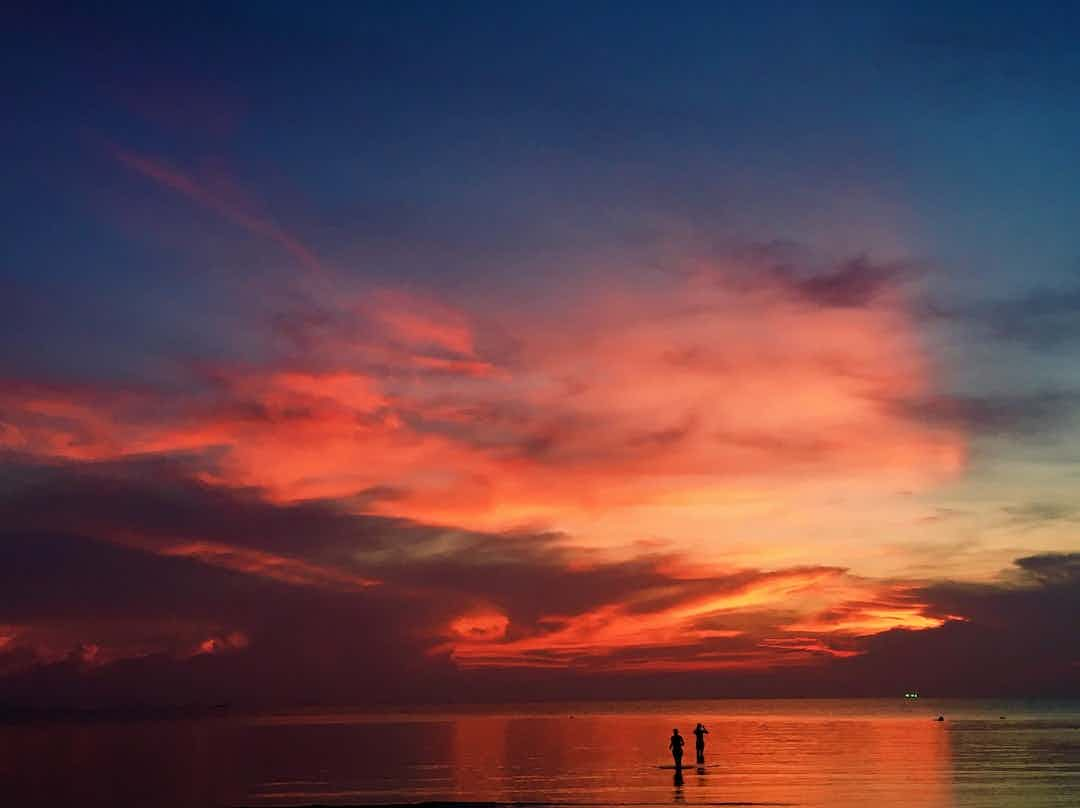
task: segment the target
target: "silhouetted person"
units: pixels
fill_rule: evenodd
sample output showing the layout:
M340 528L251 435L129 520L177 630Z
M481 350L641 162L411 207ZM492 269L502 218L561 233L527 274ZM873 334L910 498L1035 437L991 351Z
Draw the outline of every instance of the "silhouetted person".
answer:
M680 735L679 730L675 728L669 742L669 747L672 753L677 773L681 771L683 751L683 748L685 743L684 738Z
M704 763L705 736L709 731L699 722L693 732L696 737L696 761L699 765Z

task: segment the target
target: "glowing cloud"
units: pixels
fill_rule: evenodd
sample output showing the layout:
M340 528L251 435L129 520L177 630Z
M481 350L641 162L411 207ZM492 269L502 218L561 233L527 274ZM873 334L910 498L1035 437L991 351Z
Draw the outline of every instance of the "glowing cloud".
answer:
M898 296L859 309L809 305L778 280L745 287L719 271L610 290L562 309L502 323L499 311L471 314L395 292L338 304L325 324L302 335L303 350L290 350L268 366L219 367L190 380L189 390L58 389L8 381L0 390L6 412L3 445L29 454L77 459L107 459L143 453L216 450L204 477L227 485L259 487L280 502L320 497L351 497L378 490L393 495L362 498L366 509L385 514L493 528L538 521L574 530L583 539L610 537L636 521L652 530L676 513L714 522L737 500L805 491L808 476L821 485L842 480L915 488L955 473L964 463L965 441L954 429L911 421L890 403L924 395L932 381ZM492 331L515 334L512 347L487 338Z
M542 616L532 626L515 627L503 615L463 616L453 622L445 644L435 650L448 651L462 667L581 667L599 669L719 669L807 664L822 657L845 658L861 653L853 644L854 639L892 629L920 630L942 626L946 620L925 614L929 605L915 601L907 587L859 579L833 567L758 574L734 573L716 581L668 582L638 593L623 602L607 603L570 616ZM488 630L497 618L499 631ZM791 621L791 614L805 617Z
M558 559L568 573L664 550L648 587L567 610L551 609L522 622L512 603L461 592L467 604L427 634L461 666L753 667L856 654L850 640L895 628L928 629L944 624L902 586L872 581L820 563L821 557L865 573L856 522L901 511L892 494L923 489L959 473L966 461L966 437L954 423L920 420L903 404L933 395L936 383L895 269L860 260L822 272L700 264L685 272L628 271L610 266L581 279L573 298L563 289L535 290L527 310L511 302L513 283L454 301L423 289L357 284L329 273L307 246L237 194L145 156L121 150L115 154L126 167L283 249L310 272L289 280L292 302L243 325L262 339L248 360L188 362L167 384L55 383L32 379L0 379L0 447L40 463L86 463L183 454L188 476L213 490L242 491L276 506L324 500L342 512L392 517L498 533L523 526L561 532L575 549ZM364 591L384 580L377 559L368 571L344 549L330 559L307 554L303 535L290 547L259 548L257 540L139 531L118 520L91 526L97 538L285 584L344 592ZM229 633L205 633L190 646L203 655L245 647ZM827 498L839 487L860 501L838 519Z

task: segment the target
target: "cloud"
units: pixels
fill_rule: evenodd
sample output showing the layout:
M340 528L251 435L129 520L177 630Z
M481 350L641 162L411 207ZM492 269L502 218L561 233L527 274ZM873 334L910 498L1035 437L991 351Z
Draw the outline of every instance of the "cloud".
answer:
M945 611L913 581L862 577L811 545L808 563L779 562L733 514L755 507L771 535L771 508L790 509L798 540L829 505L829 489L919 490L962 471L972 419L931 412L942 395L907 300L912 268L857 258L831 266L788 258L759 273L717 262L672 274L600 266L573 289L535 290L524 308L511 284L464 296L333 278L304 244L224 184L186 174L145 155L120 154L132 169L280 247L321 277L290 279L290 297L268 280L251 298L266 307L234 323L257 348L229 360L190 356L144 382L0 378L0 441L10 485L0 502L0 542L34 571L0 615L8 692L40 696L52 676L70 696L119 697L135 677L152 690L239 696L257 680L252 698L374 700L426 692L452 698L509 670L559 672L585 688L601 679L667 671L786 677L788 668L821 671L864 655L875 635L941 631L962 611ZM53 566L80 572L67 588L31 588ZM108 595L130 576L141 582L111 606ZM750 549L732 558L720 533Z
M165 383L68 382L26 378L0 380L0 432L10 486L0 503L0 524L19 557L45 552L53 540L65 548L50 564L91 551L164 586L137 589L126 610L145 614L147 623L129 624L98 602L116 580L106 567L79 584L83 607L51 616L29 607L0 614L12 686L25 696L42 676L90 677L102 699L137 669L154 670L164 691L184 672L218 670L222 689L242 693L236 677L258 665L273 673L258 698L303 698L307 690L365 700L428 681L433 691L453 696L465 676L538 668L589 677L656 671L761 671L810 666L860 653L856 639L893 628L926 629L942 624L905 582L866 579L835 565L780 563L718 557L700 531L736 501L804 496L808 480L821 487L854 481L915 488L955 474L964 464L965 436L955 423L927 424L888 404L930 394L935 386L892 271L857 261L824 274L779 272L750 282L733 269L702 268L677 278L600 273L585 281L579 297L538 298L529 314L500 304L495 290L484 308L461 306L414 290L341 287L330 300L318 291L258 320L264 350L246 362L188 362ZM202 592L191 605L167 598Z
M1080 338L1080 327L1076 326L1080 311L1080 288L1062 290L1052 289L1040 290L1014 300L999 302L988 307L980 318L995 336L1001 339L1020 343L1035 349L1050 349L1066 347Z
M267 505L260 510L240 496L234 504L197 487L176 497L180 503L150 522L161 491L129 480L122 495L130 510L119 509L110 522L95 521L91 502L62 494L69 483L84 492L92 487L86 479L70 480L60 473L38 486L38 493L73 510L65 514L42 512L0 529L0 636L0 702L32 704L188 703L194 700L289 704L313 698L377 700L427 674L453 670L425 652L424 630L447 601L437 595L422 601L398 588L342 585L356 575L344 561L331 565L327 553L305 543L330 521L310 506L299 512ZM213 534L219 539L232 530L227 547L216 545L214 554L178 552L169 528L170 518L192 519L209 503L215 510L205 514L204 528L221 519ZM294 547L284 570L246 562L266 553L251 547L254 542L279 543L287 531ZM376 542L373 525L371 531L354 530L356 546ZM49 530L49 524L82 522L79 530L60 532ZM152 541L133 545L128 537L137 530L154 536ZM103 509L117 506L121 501L115 481ZM246 532L253 523L275 526L256 537ZM246 563L222 563L218 551ZM407 527L386 538L400 539L410 534ZM315 566L332 574L306 575ZM336 547L346 558L350 545Z
M534 521L566 528L603 509L619 520L628 509L702 500L732 483L764 491L787 487L811 474L821 481L871 476L913 488L956 474L965 464L966 439L959 418L929 419L909 401L933 400L936 384L893 277L900 271L858 260L823 275L766 274L750 283L734 269L706 268L676 278L596 273L576 299L538 298L530 314L499 305L496 292L487 306L470 308L399 289L342 290L267 319L264 361L191 364L187 376L159 386L76 385L28 379L0 380L0 440L12 450L43 458L98 461L139 455L185 452L204 459L203 479L260 490L279 502L350 497L378 514L496 529Z
M774 274L790 285L793 292L807 301L820 306L847 308L868 307L879 301L883 296L895 297L902 282L911 280L917 275L912 267L902 264L883 264L874 262L864 255L819 272L800 275L782 265L774 269Z
M558 533L473 531L350 512L334 500L288 504L191 479L184 466L157 459L96 464L25 467L15 476L24 482L0 501L0 700L22 703L119 703L137 697L155 703L234 700L239 703L349 702L457 698L491 684L490 696L523 697L540 671L549 675L538 694L645 693L657 683L641 678L665 670L690 687L703 687L705 671L732 692L887 692L918 669L913 686L962 692L962 682L944 663L971 653L983 661L1018 642L1031 653L1023 659L1008 651L1015 682L1051 682L1067 673L1080 567L1071 554L1019 558L1013 576L994 584L927 584L861 577L832 566L768 570L711 566L659 547L622 560L585 548ZM1020 639L1034 625L1053 640ZM269 556L290 560L280 569L262 563ZM983 688L1004 687L1011 681L1001 674Z
M1058 522L1075 522L1080 521L1080 509L1070 503L1043 501L1033 501L1024 504L1012 506L1006 506L1002 509L1006 515L1006 525L1013 527L1026 527L1030 528Z
M1080 392L1061 390L1045 390L1036 392L971 394L939 394L906 400L891 401L888 405L903 415L925 423L953 427L978 435L1036 435L1059 430L1069 425L1074 419L1080 403Z
M255 212L250 204L235 198L237 194L235 188L230 195L223 192L223 183L220 178L214 183L200 181L158 160L126 149L116 148L112 152L120 162L147 178L166 188L183 196L255 235L274 242L295 259L300 266L313 273L322 274L325 270L315 253L299 239L284 229L267 216Z
M23 485L0 501L7 598L0 622L11 627L8 643L31 642L44 660L72 648L94 645L116 658L203 648L240 650L259 647L267 615L279 612L265 600L309 599L358 606L382 599L409 603L416 622L404 618L382 627L388 636L404 631L429 654L446 654L461 666L537 664L615 668L626 655L648 657L651 668L732 658L725 641L768 633L858 634L895 625L936 625L900 587L856 578L839 569L823 567L766 572L751 569L709 570L669 554L618 560L576 546L563 535L547 533L484 533L350 513L333 501L283 505L188 478L177 468L158 460L26 469ZM140 622L130 638L117 639L125 620L135 614L161 631L156 649ZM771 645L749 649L763 665ZM229 606L236 597L252 598L244 610ZM188 629L168 629L167 615ZM327 633L322 640L331 644L343 638ZM224 642L235 634L245 642Z
M851 662L852 679L865 677L861 690L884 687L920 689L924 692L973 696L986 695L1063 695L1080 693L1080 655L1075 640L1075 620L1080 611L1080 560L1075 553L1046 553L1018 558L1013 571L998 583L934 583L918 593L930 604L930 613L942 616L949 613L966 615L966 621L948 621L939 630L915 633L889 632L866 639L864 654Z
M1062 594L1067 597L1080 598L1080 591L1076 591L1080 585L1080 553L1045 553L1043 554L1023 557L1016 560L1016 564L1039 585L1049 588L1062 590Z
M1011 298L993 299L962 305L931 305L928 311L930 317L974 327L1006 343L1015 343L1039 352L1066 348L1080 338L1080 286L1067 285L1063 287L1042 287Z
M920 629L940 626L943 621L920 613L924 606L907 595L904 587L859 580L834 567L770 572L742 571L690 580L665 580L659 575L650 588L637 590L621 601L604 603L579 614L543 616L526 633L454 637L449 644L454 659L464 666L577 666L589 669L624 669L630 659L634 668L670 669L752 667L762 670L787 664L806 664L839 638L866 635L897 627ZM812 654L770 653L773 649L788 652L802 650ZM837 649L837 655L855 654L853 650Z

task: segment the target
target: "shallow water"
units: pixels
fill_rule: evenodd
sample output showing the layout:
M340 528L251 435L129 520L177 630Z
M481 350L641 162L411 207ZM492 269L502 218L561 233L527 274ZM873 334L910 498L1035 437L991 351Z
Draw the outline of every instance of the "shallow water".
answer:
M917 700L770 700L690 702L635 702L493 707L378 714L335 712L138 722L46 723L0 726L0 796L11 805L166 806L364 804L434 801L538 802L563 805L772 804L891 807L896 806L1075 806L1080 792L1080 702L939 701ZM708 726L707 768L684 767L681 784L670 769L667 740L673 726L688 735L699 719ZM946 722L931 720L943 712Z

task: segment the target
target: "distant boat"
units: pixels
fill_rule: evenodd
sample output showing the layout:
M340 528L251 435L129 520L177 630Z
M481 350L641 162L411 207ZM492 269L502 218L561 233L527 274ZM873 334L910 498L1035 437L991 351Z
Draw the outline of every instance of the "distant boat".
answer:
M912 691L913 692L907 692L903 695L905 699L918 699L920 695L916 692Z

